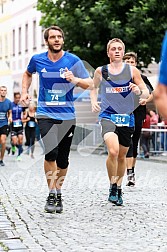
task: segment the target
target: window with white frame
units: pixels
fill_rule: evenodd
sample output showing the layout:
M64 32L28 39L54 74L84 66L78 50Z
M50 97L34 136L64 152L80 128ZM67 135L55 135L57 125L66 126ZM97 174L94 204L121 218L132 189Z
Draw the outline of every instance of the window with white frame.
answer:
M14 57L15 55L15 38L16 40L15 35L15 29L13 29L12 34L12 53Z
M18 53L21 54L21 48L22 50L21 46L22 40L21 27L19 27L19 31L18 36L19 40L18 43Z
M37 47L36 35L37 31L37 27L36 20L34 20L33 23L33 49L35 50Z
M25 52L28 52L28 24L25 24Z
M8 58L8 36L9 35L5 34L5 58Z
M45 28L43 27L42 26L41 33L41 43L42 49L45 45L44 40L44 32Z

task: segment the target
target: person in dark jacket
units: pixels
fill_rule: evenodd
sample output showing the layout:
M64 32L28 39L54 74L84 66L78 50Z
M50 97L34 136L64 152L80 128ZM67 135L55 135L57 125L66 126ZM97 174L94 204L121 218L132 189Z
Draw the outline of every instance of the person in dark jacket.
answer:
M139 140L141 135L141 131L144 119L146 118L146 103L150 102L153 98L152 92L153 90L153 88L147 77L145 75L141 74L141 76L146 85L149 90L150 94L148 98L146 99L140 99L140 101L135 103L137 106L134 111L135 121L135 131L134 131L130 147L129 148L127 155L127 186L134 186L135 184L135 168L138 146ZM129 52L124 54L123 60L127 63L133 66L136 66L137 64L137 54L134 52Z

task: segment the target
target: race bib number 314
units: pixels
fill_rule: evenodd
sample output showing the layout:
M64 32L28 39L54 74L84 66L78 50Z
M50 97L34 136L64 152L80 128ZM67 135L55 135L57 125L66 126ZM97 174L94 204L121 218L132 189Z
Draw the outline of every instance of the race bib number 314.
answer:
M111 114L111 121L117 126L121 127L125 126L129 126L130 122L130 115L126 114Z

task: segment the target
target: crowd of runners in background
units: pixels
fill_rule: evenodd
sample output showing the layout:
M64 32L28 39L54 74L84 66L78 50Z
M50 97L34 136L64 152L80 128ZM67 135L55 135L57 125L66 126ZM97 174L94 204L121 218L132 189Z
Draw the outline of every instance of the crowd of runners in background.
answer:
M5 167L4 158L5 153L8 155L12 155L16 156L16 161L21 161L22 157L23 150L25 150L25 153L29 155L30 153L31 158L34 158L35 139L37 140L42 148L42 153L44 150L43 143L40 134L38 125L35 116L36 110L35 103L31 102L28 107L21 107L20 100L21 96L20 92L15 92L13 95L13 101L10 101L7 97L7 90L6 86L0 86L0 145L0 165Z

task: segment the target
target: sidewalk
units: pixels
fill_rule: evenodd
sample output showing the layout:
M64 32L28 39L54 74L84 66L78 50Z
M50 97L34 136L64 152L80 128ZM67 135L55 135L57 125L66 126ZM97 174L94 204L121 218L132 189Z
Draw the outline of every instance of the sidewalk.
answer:
M2 204L0 200L0 251L12 251L17 252L15 251L24 252L28 251L27 247L23 244L21 239L13 226L14 224L8 218L8 216L6 212L6 208L5 210L4 207L3 202Z
M163 163L161 157L155 160L138 160L136 170L136 186L133 188L125 186L126 179L123 184L123 192L124 204L122 207L118 207L108 202L108 189L109 185L108 181L107 172L105 167L106 155L99 155L83 152L81 150L71 151L69 171L63 188L64 210L63 214L49 214L44 212L44 206L48 195L48 191L43 170L43 156L41 156L41 149L37 146L35 149L35 160L24 154L21 162L16 162L16 157L10 156L5 156L5 167L0 167L1 198L0 211L1 216L0 227L0 251L27 252L113 252L137 252L141 251L146 252L167 252L167 232L166 228L167 224L167 198L166 194L167 188L167 170L166 161Z

